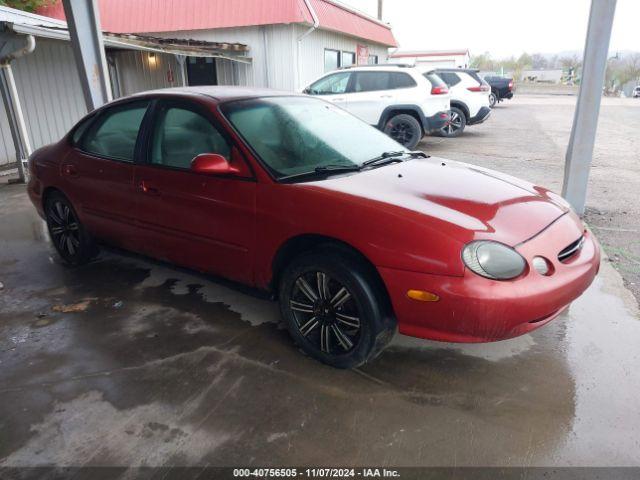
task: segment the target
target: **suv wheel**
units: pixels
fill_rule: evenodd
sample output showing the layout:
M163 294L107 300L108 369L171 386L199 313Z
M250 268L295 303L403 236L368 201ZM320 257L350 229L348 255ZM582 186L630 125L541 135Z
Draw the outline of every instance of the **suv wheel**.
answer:
M422 130L420 124L412 115L406 114L398 114L388 120L384 128L384 133L388 135L396 141L409 149L414 149L422 137Z
M440 129L439 134L440 136L452 138L457 137L462 134L466 126L466 119L465 115L463 111L456 107L451 107L451 113L450 120Z
M97 254L98 250L96 244L80 222L76 213L68 199L60 193L54 192L48 196L45 206L45 216L47 225L51 240L60 256L68 263L72 265L81 265L86 263Z
M490 108L494 108L498 100L496 94L492 92L491 92L489 96L489 98Z
M279 301L281 311L294 342L308 354L321 362L340 368L354 368L374 358L392 338L395 331L395 325L387 314L384 300L386 296L380 289L376 280L362 263L338 252L324 251L303 254L294 259L282 275L279 287Z

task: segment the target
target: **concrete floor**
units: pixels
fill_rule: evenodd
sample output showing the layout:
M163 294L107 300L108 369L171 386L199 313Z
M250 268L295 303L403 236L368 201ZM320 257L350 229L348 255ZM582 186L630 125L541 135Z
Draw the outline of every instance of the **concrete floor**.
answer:
M536 466L640 466L640 411L638 407L640 319L634 300L615 271L606 261L594 285L559 319L530 335L494 344L463 346L398 337L381 357L361 370L341 371L324 366L298 353L279 323L275 304L230 285L146 259L107 250L96 261L82 268L66 268L53 252L42 223L27 200L23 186L0 186L0 415L0 467L46 465L80 466L241 465Z
M615 262L605 261L593 286L560 318L533 334L500 343L466 346L422 341L399 336L381 357L361 370L338 371L308 359L295 349L279 322L276 305L243 288L122 252L106 251L91 265L75 269L64 266L53 251L43 225L28 202L22 186L0 186L0 467L46 465L78 466L247 465L530 466L640 466L640 352L640 317L636 302L611 264L620 269L628 286L638 294L636 256L638 250L640 171L636 160L640 155L638 101L604 98L591 182L588 219ZM499 106L488 123L472 127L459 139L426 138L420 146L429 153L496 168L559 190L574 101L571 97L520 96Z

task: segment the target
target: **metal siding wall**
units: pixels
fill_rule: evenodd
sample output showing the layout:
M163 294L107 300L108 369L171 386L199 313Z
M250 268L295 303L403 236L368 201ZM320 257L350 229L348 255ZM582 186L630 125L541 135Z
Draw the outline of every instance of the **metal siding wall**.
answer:
M330 49L353 52L357 54L357 44L369 46L369 55L378 55L379 59L379 63L387 63L388 55L388 47L376 44L342 34L321 29L317 29L302 40L300 59L300 73L301 83L300 87L306 86L313 81L324 74L324 48ZM308 28L301 25L296 25L296 37L303 34Z
M121 95L124 96L143 91L170 87L181 86L181 78L178 64L174 55L155 53L156 65L150 64L148 52L136 51L111 51L110 54L116 59L116 66L119 76ZM173 82L168 82L168 71L170 67L173 72Z
M35 51L31 54L18 59L12 63L17 87L32 148L36 149L44 145L58 141L86 112L82 91L70 44L67 42L37 38ZM15 152L4 108L0 120L0 165L15 162Z

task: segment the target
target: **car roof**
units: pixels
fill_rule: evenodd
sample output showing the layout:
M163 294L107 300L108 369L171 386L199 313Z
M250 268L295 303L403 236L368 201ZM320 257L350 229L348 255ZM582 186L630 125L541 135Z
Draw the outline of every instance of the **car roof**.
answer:
M437 68L436 67L435 72L457 72L474 73L478 73L479 71L478 69L460 68Z
M156 95L206 95L216 100L223 101L234 99L241 99L265 97L278 96L300 96L301 94L289 91L264 88L233 86L190 86L186 87L178 87L159 89L141 92L128 97Z

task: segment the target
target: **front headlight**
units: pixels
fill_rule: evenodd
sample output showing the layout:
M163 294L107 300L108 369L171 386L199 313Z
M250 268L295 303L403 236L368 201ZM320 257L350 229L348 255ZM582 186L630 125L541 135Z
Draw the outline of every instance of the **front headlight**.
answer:
M522 274L526 267L526 263L523 257L513 249L503 244L492 241L475 241L466 245L463 250L462 255L463 260L467 267L477 274L484 277L497 280L506 280L514 278Z

